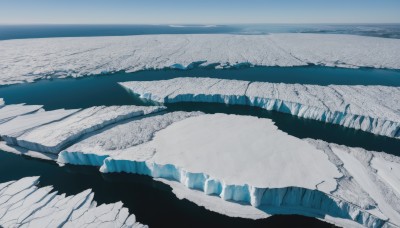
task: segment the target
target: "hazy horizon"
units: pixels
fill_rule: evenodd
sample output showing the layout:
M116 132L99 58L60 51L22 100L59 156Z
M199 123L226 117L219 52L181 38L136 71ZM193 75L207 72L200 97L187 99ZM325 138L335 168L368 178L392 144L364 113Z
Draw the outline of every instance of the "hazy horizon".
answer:
M140 1L131 1L117 0L113 1L101 0L89 0L85 1L73 0L60 0L56 1L46 0L31 1L27 0L5 1L0 4L0 24L95 24L141 24L146 25L187 24L216 24L220 25L239 24L369 24L392 24L400 23L400 0L384 0L380 1L370 0L355 0L351 1L341 0L334 1L304 0L300 1L288 0L277 1L265 0L253 0L245 1L229 0L210 1L212 0L194 1L175 0L167 1L156 0Z

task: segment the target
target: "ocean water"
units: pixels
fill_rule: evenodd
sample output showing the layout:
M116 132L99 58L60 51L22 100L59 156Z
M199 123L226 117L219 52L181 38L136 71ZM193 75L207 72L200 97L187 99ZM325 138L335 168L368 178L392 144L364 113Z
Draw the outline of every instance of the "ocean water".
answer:
M214 25L117 25L53 25L0 25L0 40L34 38L57 37L74 37L97 36L116 36L133 35L156 34L219 34L223 33L232 34L258 34L281 33L315 33L338 34L347 34L391 38L400 38L400 24L268 24Z

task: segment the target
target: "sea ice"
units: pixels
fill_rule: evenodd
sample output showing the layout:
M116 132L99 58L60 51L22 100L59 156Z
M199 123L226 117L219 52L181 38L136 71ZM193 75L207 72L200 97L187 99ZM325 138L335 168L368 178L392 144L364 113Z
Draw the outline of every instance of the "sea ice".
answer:
M122 202L98 205L93 199L94 193L89 189L76 195L67 196L64 194L59 195L51 186L38 188L39 177L27 177L16 181L12 181L0 184L0 226L5 227L100 227L148 227L136 221L135 215L129 213L128 209L123 206Z
M180 35L146 35L111 37L90 37L27 39L0 41L0 85L28 82L40 79L71 76L75 77L112 72L123 71L130 72L148 69L177 68L184 69L189 68L197 64L206 65L216 64L218 68L224 68L243 65L272 66L302 66L310 64L344 67L366 67L400 69L400 63L397 59L400 54L400 39L394 39L335 34L286 34L252 35L208 34Z
M254 106L276 111L287 113L301 117L325 122L365 131L380 135L396 138L400 137L400 95L400 87L331 85L327 86L258 82L254 82L209 78L176 78L171 80L122 82L121 85L133 93L138 94L142 98L162 103L184 102L211 102Z

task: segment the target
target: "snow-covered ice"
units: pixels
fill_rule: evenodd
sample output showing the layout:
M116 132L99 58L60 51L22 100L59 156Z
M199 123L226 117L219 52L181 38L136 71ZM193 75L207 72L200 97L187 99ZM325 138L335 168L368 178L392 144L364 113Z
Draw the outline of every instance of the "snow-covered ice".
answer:
M367 151L359 148L350 148L312 139L301 140L280 131L270 120L253 117L219 114L208 114L190 117L174 123L155 133L151 140L107 157L101 168L101 172L124 172L148 175L158 179L165 179L167 183L178 189L178 194L212 210L232 216L252 218L261 218L274 214L299 214L316 217L340 224L347 220L369 227L378 227L385 225L400 225L400 199L398 192L397 176L393 177L387 174L391 169L378 164L372 167L368 164L370 159L380 159L384 162L393 162L392 167L400 165L400 159L386 154ZM218 197L224 200L244 204L243 208L208 197ZM196 190L196 193L185 192L180 186ZM204 199L198 192L203 192ZM254 211L249 206L259 209ZM392 181L388 176L396 180Z
M90 37L27 39L0 41L0 85L30 82L39 79L71 76L75 77L112 72L123 71L130 72L147 69L176 68L184 69L189 68L196 64L208 65L219 64L218 68L242 65L275 66L302 66L310 64L345 67L366 67L400 69L400 63L397 58L400 54L400 40L394 39L334 34L285 34L251 35L208 34L186 35L147 35L112 37Z
M96 106L76 112L72 115L60 120L30 130L12 140L15 145L28 149L41 152L54 153L58 153L67 146L72 144L77 139L86 134L97 130L112 124L126 119L144 115L163 110L165 108L161 106L143 107L145 106Z
M9 144L16 144L16 138L29 131L42 125L44 125L54 121L57 121L71 115L80 109L73 109L69 110L61 109L50 111L41 111L26 115L19 116L7 122L0 125L0 135L1 139L5 141Z
M60 152L58 158L58 162L62 164L66 163L78 165L86 165L101 166L105 158L126 151L135 146L151 140L156 132L170 125L175 122L194 116L201 115L199 112L174 112L168 113L141 117L114 124L100 130L87 135L81 140L70 147Z
M123 207L122 202L107 204L97 205L97 202L93 200L94 194L90 189L84 191L76 195L67 196L64 194L58 194L51 186L43 187L36 187L39 183L39 177L27 177L16 181L12 181L0 184L0 226L5 227L148 227L137 222L134 214L130 214L127 208Z
M0 141L0 148L1 152L6 152L15 154L20 155L36 158L44 160L56 161L58 157L57 154L49 153L45 153L31 150L17 146L8 144L4 141Z
M361 86L331 85L327 86L311 85L256 82L209 78L176 78L171 80L122 82L121 85L133 93L138 94L142 98L162 103L185 102L211 102L255 106L271 110L287 113L301 117L339 125L389 137L400 138L400 87L374 86Z
M0 124L3 123L4 123L18 116L27 114L35 112L41 109L43 107L40 105L28 105L22 104L8 105L4 106L4 101L1 108L0 106Z

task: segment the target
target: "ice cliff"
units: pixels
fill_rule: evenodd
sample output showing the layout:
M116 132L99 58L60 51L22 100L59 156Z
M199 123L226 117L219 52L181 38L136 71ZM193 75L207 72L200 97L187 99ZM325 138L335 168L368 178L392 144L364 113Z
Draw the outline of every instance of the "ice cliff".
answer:
M129 213L128 209L123 206L122 202L98 205L93 199L94 193L89 189L76 195L67 196L64 194L61 195L50 186L38 188L39 181L39 177L27 177L16 181L12 181L0 184L0 226L5 227L100 227L148 227L136 221L135 215Z
M323 86L313 85L254 82L209 78L176 78L171 80L149 81L136 81L120 83L123 87L142 98L162 103L185 102L210 102L254 106L270 110L286 113L304 118L311 119L365 131L375 134L396 138L400 138L400 88L396 87L376 86L358 86L336 85Z
M92 37L28 39L0 41L0 85L30 82L39 79L53 78L71 76L75 77L112 72L123 71L130 72L148 69L177 68L184 69L192 67L196 64L207 65L216 64L218 68L223 68L240 65L275 66L302 66L310 64L344 67L366 67L400 69L398 58L400 54L400 40L394 39L332 34L290 34L246 35L209 34L205 35L146 35L115 37Z

